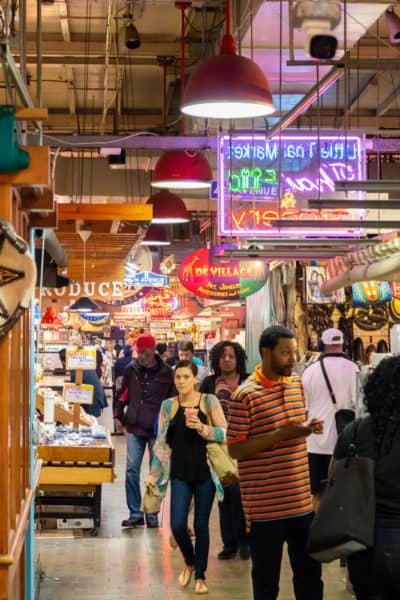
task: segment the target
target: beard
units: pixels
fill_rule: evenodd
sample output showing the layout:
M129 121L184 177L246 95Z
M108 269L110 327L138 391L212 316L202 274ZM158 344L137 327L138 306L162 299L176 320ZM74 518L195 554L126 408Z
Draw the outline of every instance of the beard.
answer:
M284 376L288 377L292 374L293 370L293 365L280 365L282 364L272 362L272 368L274 372L281 376Z

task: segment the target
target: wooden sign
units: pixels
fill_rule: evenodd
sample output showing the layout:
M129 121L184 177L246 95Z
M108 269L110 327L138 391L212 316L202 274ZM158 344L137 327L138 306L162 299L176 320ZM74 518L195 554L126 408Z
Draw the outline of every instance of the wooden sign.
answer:
M66 353L66 367L68 370L73 369L96 369L96 349L87 349L67 348Z
M74 404L93 404L94 394L94 385L82 384L78 385L73 383L64 383L64 400L69 403Z

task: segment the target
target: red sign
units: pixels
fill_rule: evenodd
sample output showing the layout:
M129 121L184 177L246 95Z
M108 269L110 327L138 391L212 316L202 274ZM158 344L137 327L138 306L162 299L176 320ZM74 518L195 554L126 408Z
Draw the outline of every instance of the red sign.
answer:
M177 307L177 299L174 293L170 290L164 290L159 292L152 292L147 294L143 299L143 308L145 312L149 314L151 318L162 318L171 317L174 309Z

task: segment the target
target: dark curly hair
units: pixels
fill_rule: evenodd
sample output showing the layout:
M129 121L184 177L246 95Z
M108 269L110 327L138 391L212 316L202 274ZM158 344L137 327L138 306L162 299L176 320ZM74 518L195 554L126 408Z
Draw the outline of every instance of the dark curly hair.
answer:
M381 361L368 378L364 386L364 400L372 419L375 437L376 457L378 458L389 453L391 450L393 442L400 424L400 357L391 357Z
M209 357L211 368L218 377L221 373L219 362L223 354L226 347L232 347L234 351L236 358L236 369L239 374L243 375L247 373L246 368L246 364L247 356L245 351L239 343L227 340L219 342L213 346L209 353Z

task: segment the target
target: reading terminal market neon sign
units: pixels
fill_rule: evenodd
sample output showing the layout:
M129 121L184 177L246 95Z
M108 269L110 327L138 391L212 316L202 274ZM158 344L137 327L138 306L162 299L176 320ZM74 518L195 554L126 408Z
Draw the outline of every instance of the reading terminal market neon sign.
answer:
M323 135L283 136L266 140L264 136L240 135L234 137L221 136L219 146L218 173L218 230L220 236L293 236L293 230L273 227L276 219L321 220L355 220L355 229L359 230L360 210L309 210L305 201L310 198L335 196L335 182L346 180L362 180L364 176L364 137L355 135L343 136ZM323 235L352 235L354 231L344 230L337 229L323 230ZM317 228L296 229L296 234L317 236L322 232ZM357 196L360 201L365 197L360 191Z

